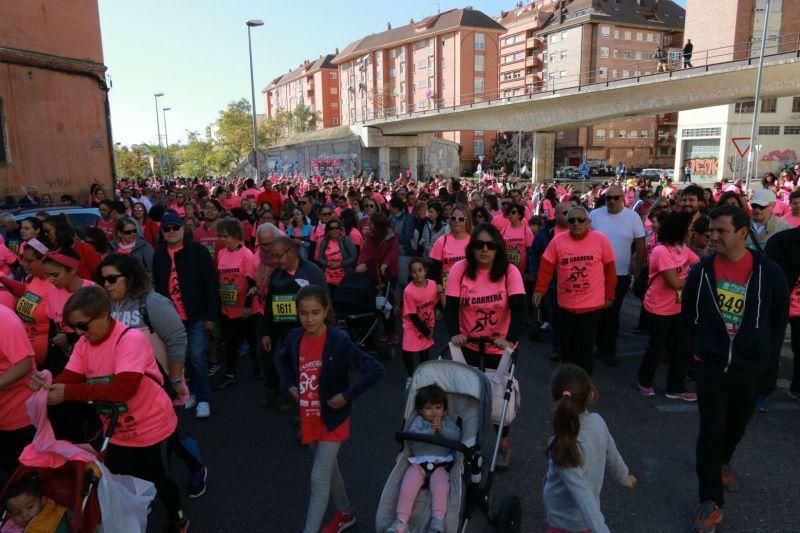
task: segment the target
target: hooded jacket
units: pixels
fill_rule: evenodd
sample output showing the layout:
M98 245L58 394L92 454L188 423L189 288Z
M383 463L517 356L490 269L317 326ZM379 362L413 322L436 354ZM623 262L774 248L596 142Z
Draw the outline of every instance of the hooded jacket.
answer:
M756 251L748 250L753 255L753 271L747 282L742 322L734 336L730 337L718 305L717 282L714 266L715 253L704 258L690 270L682 295L682 312L693 338L693 353L706 363L721 367L725 373L731 368L748 371L760 372L765 370L771 358L779 356L787 323L789 291L784 274L780 267L765 255Z

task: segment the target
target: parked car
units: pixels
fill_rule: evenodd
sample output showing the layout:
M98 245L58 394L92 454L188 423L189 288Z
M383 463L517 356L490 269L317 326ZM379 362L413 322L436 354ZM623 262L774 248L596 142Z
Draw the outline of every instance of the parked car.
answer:
M650 180L659 180L663 174L668 173L672 178L673 171L669 169L651 168L644 168L637 174L637 178L642 178Z
M560 168L556 172L556 179L582 179L582 176L578 168L573 166L569 166Z
M11 211L17 221L20 221L30 217L34 217L38 213L43 211L51 215L65 214L73 227L78 228L84 228L90 226L94 221L100 217L99 209L92 207L87 207L67 205L56 205L45 208L41 206L35 206L15 209Z

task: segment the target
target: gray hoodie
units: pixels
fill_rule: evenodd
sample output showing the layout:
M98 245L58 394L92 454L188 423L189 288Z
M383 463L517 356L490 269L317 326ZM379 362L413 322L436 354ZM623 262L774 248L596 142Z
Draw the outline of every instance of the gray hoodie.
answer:
M185 328L171 300L151 290L143 299L129 299L119 302L112 302L112 317L127 326L141 330L149 338L151 332L158 336L165 346L168 363L185 363L187 340ZM146 314L147 321L142 315L144 310Z
M548 468L543 486L543 498L549 526L571 531L582 531L588 529L593 533L604 533L610 531L606 524L600 508L600 496L606 468L608 468L613 479L621 484L627 483L629 472L602 417L598 414L586 411L579 416L580 426L578 445L582 466L577 468L562 468L554 464L553 459L548 459Z
M428 456L445 457L454 453L453 450L443 447L431 444L411 441L410 444L412 457ZM452 440L460 440L461 431L451 417L444 415L442 422L442 429L439 436ZM432 423L425 419L421 415L417 415L413 421L409 429L409 433L415 433L431 435L435 434L432 427Z

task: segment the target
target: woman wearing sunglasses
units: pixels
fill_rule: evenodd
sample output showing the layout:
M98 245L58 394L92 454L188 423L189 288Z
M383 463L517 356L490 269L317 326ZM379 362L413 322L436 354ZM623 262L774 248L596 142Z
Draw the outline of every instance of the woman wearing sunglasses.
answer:
M307 218L300 208L295 208L292 212L292 217L290 222L286 229L287 236L294 241L297 246L298 255L303 259L308 259L308 254L311 244L310 240L313 229Z
M188 519L182 509L178 488L169 475L162 458L162 452L176 428L177 420L170 400L163 387L163 377L158 368L150 343L140 331L126 326L111 317L111 302L106 291L98 286L81 288L70 297L64 308L65 323L81 335L63 373L56 377L51 385L46 385L41 374L34 374L29 384L34 391L43 387L48 390L48 405L59 405L65 402L86 403L97 401L117 404L125 414L121 416L108 446L105 464L115 474L130 475L153 482L175 530L184 532L188 527ZM108 424L108 417L103 417L104 426Z
M158 236L159 230L158 223L149 217L146 206L140 202L133 203L132 216L142 230L142 234L146 241L154 248L158 242Z
M145 239L139 236L136 222L131 217L122 217L117 221L115 234L116 238L110 245L113 252L121 253L133 257L142 263L148 272L152 271L153 248Z
M371 224L371 215L382 212L381 204L372 197L368 197L363 201L364 215L359 222L358 229L365 239L369 237L372 231Z
M539 307L555 271L557 280L556 290L558 303L561 358L562 362L578 364L591 376L592 370L592 350L598 324L602 310L610 307L614 300L616 283L615 256L609 240L602 232L591 230L589 215L585 207L575 206L570 209L567 216L570 231L556 234L548 245L540 260L539 272L533 296L534 305Z
M335 218L330 220L325 229L325 236L320 243L317 260L323 271L331 296L333 296L335 289L341 282L347 272L351 272L358 259L355 246L349 237L345 236L343 225L340 219Z
M522 273L526 272L527 264L527 255L528 248L532 245L534 236L529 226L524 222L524 207L518 204L510 204L506 216L508 223L500 231L505 243L507 256L510 263L518 267Z
M467 210L464 206L458 205L453 208L449 218L449 233L444 234L434 242L429 255L431 262L429 272L430 278L438 283L442 306L445 302L444 292L446 289L449 273L454 264L466 258L467 247L470 241L470 234L472 230L472 223Z
M504 249L505 243L499 231L490 224L483 224L475 229L466 249L466 258L452 265L445 292L447 301L445 314L447 329L453 344L462 348L467 363L475 367L497 369L505 348L516 348L517 341L525 325L525 289L520 271L509 263ZM497 463L497 467L504 468L509 465L511 448L506 425L503 430L503 437ZM468 338L484 338L488 341L480 346L476 343L468 342Z

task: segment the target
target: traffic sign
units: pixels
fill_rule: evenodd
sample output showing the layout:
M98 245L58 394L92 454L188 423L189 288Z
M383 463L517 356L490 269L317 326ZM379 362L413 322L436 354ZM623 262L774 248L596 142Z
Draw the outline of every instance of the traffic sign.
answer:
M751 146L751 137L732 137L731 140L734 146L740 157L745 157L749 151Z
M588 164L586 163L582 163L579 167L579 171L583 176L587 176L590 172L590 168Z

